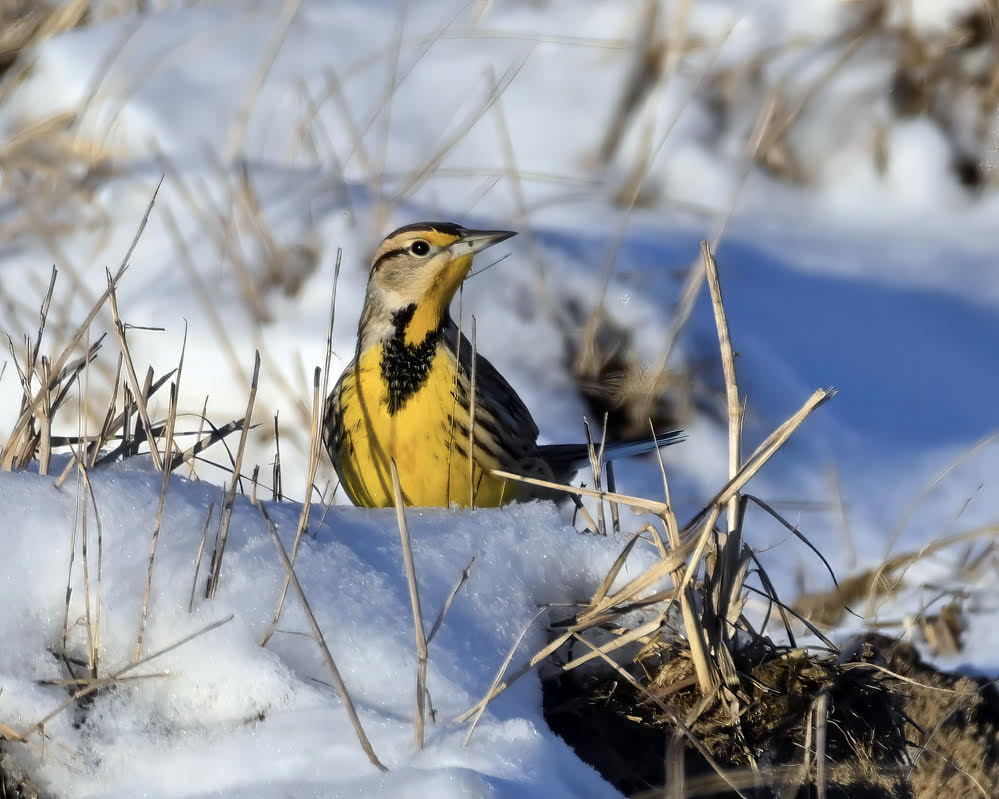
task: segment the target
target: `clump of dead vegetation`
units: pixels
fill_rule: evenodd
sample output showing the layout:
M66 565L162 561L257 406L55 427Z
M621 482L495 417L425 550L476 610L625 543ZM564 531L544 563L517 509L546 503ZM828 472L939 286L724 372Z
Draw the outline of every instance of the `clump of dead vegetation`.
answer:
M889 131L894 124L921 116L934 123L948 144L951 171L956 181L971 190L993 188L996 180L992 157L996 144L999 103L999 3L989 0L955 14L944 29L918 27L909 4L883 0L842 3L839 29L819 38L799 37L735 63L713 63L728 33L718 42L708 41L689 31L690 2L672 4L669 16L660 0L649 0L644 8L631 51L631 66L601 141L596 158L601 165L614 160L628 131L647 127L643 108L654 89L677 76L678 66L689 58L705 61L690 96L712 115L718 138L731 131L744 131L749 163L760 166L772 175L796 184L812 184L824 166L809 153L799 133L810 117L833 109L828 126L838 130L846 118L864 120L865 145L876 170L884 174L890 155ZM644 184L644 165L658 145L642 133L643 152L618 193L621 205L648 204L656 199ZM875 66L867 77L854 81L847 107L838 96L830 106L831 88L843 70L859 62ZM811 76L799 81L800 72Z
M3 174L0 184L9 192L26 182L36 215L42 207L49 212L65 201L67 189L71 195L88 195L110 175L112 156L105 144L80 135L79 121L97 95L99 86L94 87L75 112L57 114L20 125L0 146L0 164ZM31 73L35 65L37 47L46 40L68 31L130 13L148 11L150 4L141 0L0 0L0 104L5 103ZM51 189L51 196L37 197L40 189ZM37 226L47 215L39 214L39 218L31 221ZM23 223L16 222L10 225L16 232ZM59 232L56 225L49 233Z
M922 663L912 647L882 635L860 636L838 648L819 628L832 616L817 620L806 600L793 606L782 601L747 538L746 520L749 507L766 512L821 559L820 552L770 505L745 491L746 485L815 409L832 397L832 390L818 390L746 458L740 440L743 410L717 268L710 247L703 245L700 266L715 312L728 411L730 479L693 519L681 525L673 512L665 468L663 500L644 499L602 490L561 486L564 491L595 498L599 507L594 531L606 532L605 502L616 521L621 504L652 515L653 520L631 538L594 594L571 612L550 608L551 641L516 668L509 668L512 651L486 696L458 720L477 718L493 698L531 668L543 668L546 717L552 727L609 780L631 796L741 796L936 797L943 788L964 795L992 796L999 787L999 705L993 685L939 672ZM814 603L821 608L847 609L874 586L898 586L908 566L935 551L980 538L997 537L995 524L937 542L928 549L890 559L878 570L836 584L836 592ZM922 614L925 628L960 639L960 618L952 606L935 615ZM659 560L617 587L633 549L638 545L655 547Z
M702 387L695 382L691 364L684 368L670 368L663 364L647 365L635 357L632 331L609 316L600 305L587 316L581 307L570 304L567 315L571 318L583 318L587 320L582 328L567 328L564 337L566 356L570 372L593 418L606 418L606 436L613 441L641 438L648 434L650 421L656 430L674 429L693 416L696 395Z
M0 795L26 798L40 796L15 747L23 747L40 758L47 735L44 726L59 714L72 710L85 717L93 698L128 681L161 678L168 675L148 671L149 663L232 620L231 615L210 623L178 641L150 653L145 642L160 530L172 475L184 466L195 476L195 463L206 459L203 452L216 445L224 446L230 465L213 463L231 474L219 508L208 508L199 549L194 560L188 611L193 611L200 586L205 601L214 600L220 583L229 526L237 494L248 494L268 527L287 574L271 623L259 644L265 647L279 625L289 591L301 602L337 692L352 723L363 751L376 769L385 770L368 741L343 680L293 569L301 540L309 531L314 486L322 446L321 419L329 384L335 292L340 263L337 257L330 308L325 368L314 372L306 498L289 555L265 509L257 500L259 465L248 478L243 472L244 454L257 392L261 361L258 351L249 383L245 416L224 424L215 424L202 413L196 416L197 430L182 430L178 425L178 399L185 358L182 346L176 368L158 377L150 367L140 380L128 341L129 327L118 314L117 291L157 198L155 191L128 250L115 273L108 270L106 287L64 345L45 355L48 316L59 273L54 269L39 312L37 332L18 347L8 335L9 352L22 388L20 412L11 432L0 448L0 471L36 469L39 475L54 475L56 489L74 480L81 508L71 530L71 556L66 585L62 637L49 652L66 676L42 682L67 688L67 698L35 723L15 728L0 721ZM105 544L97 500L90 482L93 475L117 462L142 457L162 476L162 487L151 532L144 593L138 608L134 654L125 666L108 671L101 636L103 552ZM100 403L91 393L90 370L99 359L107 335L90 340L100 315L110 314L118 350L115 376L96 432L91 429L89 408ZM56 435L56 423L75 412L77 434ZM280 459L275 457L271 499L281 501ZM169 384L165 418L154 417L158 392ZM226 444L227 437L239 432L235 453ZM78 596L82 570L82 615ZM275 419L275 448L280 448ZM181 441L193 439L185 449Z
M20 411L8 437L0 450L0 467L4 470L23 469L35 462L41 475L48 474L54 448L68 449L72 454L63 472L61 483L74 467L96 468L139 453L142 444L157 469L168 473L193 460L206 448L246 426L243 420L197 432L195 443L186 450L181 450L175 439L177 393L183 366L183 352L176 369L158 378L150 367L140 382L127 341L127 326L119 316L116 289L128 267L132 253L152 210L152 200L129 250L115 273L107 272L107 285L83 320L54 357L41 354L58 271L54 268L40 311L36 336L25 336L21 350L8 335L8 348L22 388ZM115 379L100 429L92 435L60 436L53 433L53 422L71 399L79 400L88 386L89 369L104 344L106 333L91 342L92 326L100 314L109 310L119 349ZM151 398L171 380L168 418L154 422L149 410ZM89 397L76 405L81 414Z
M47 39L69 30L128 15L134 19L123 27L120 42L104 56L80 100L74 106L39 116L27 105L17 115L8 106L5 129L0 140L0 249L13 252L41 246L59 267L60 279L74 290L72 300L51 305L46 322L48 331L58 337L72 337L80 307L94 305L98 297L90 276L94 260L101 257L117 226L99 192L109 184L127 178L138 154L114 136L114 125L129 101L114 84L121 57L142 25L143 15L171 4L149 0L71 0L67 2L28 2L0 0L0 106L11 105L35 70L40 47ZM251 322L254 345L292 410L280 427L294 448L307 448L300 431L308 429L308 414L299 400L309 389L304 368L292 382L276 366L285 356L272 351L263 327L274 320L274 303L281 297L296 296L316 269L323 253L310 218L304 213L302 229L291 236L280 236L262 209L256 178L241 153L247 117L256 102L266 70L262 64L259 79L248 88L242 115L230 132L230 151L224 157L210 150L206 154L226 195L219 199L204 182L191 177L155 145L141 154L157 164L178 203L173 209L161 203L159 212L176 249L176 261L186 274L233 377L245 383L251 373L218 310L218 287L207 283L192 253L192 241L206 239L231 271L231 285ZM0 314L5 331L29 329L35 309L0 285ZM91 361L90 381L95 390L111 390L115 379L114 365L100 359ZM318 163L314 130L303 120L299 145L311 144L311 152ZM86 246L68 246L68 240L81 235L93 237ZM254 432L257 443L265 443L270 430ZM92 122L107 113L98 130ZM274 43L280 47L287 23ZM27 279L40 282L30 271ZM273 60L274 52L261 58Z
M116 292L153 207L155 192L129 249L116 271L107 271L106 287L65 343L49 348L47 322L59 272L54 269L38 315L37 331L18 345L7 335L10 359L22 389L19 414L0 450L0 471L36 469L39 475L56 475L55 487L74 482L82 505L81 531L74 524L61 641L52 649L53 658L66 669L66 678L55 682L70 689L68 700L28 729L16 730L0 722L0 784L5 796L37 797L38 793L9 750L13 742L41 751L34 739L44 735L44 723L67 709L84 705L98 692L110 689L122 681L160 676L155 674L134 675L130 672L174 647L149 654L143 645L159 530L171 475L184 465L192 470L204 451L236 432L241 433L238 457L232 461L233 485L241 484L240 461L248 427L245 418L217 426L202 416L198 430L184 431L177 428L177 400L183 369L183 350L176 369L158 377L150 367L140 379L128 343L128 326L119 315ZM101 619L103 541L100 518L89 476L115 463L137 456L146 457L163 476L163 486L152 534L145 595L141 607L134 661L109 675L102 664ZM90 394L90 371L105 346L106 333L92 340L92 330L101 313L110 313L118 350L115 377L96 431L88 425L88 408L100 402ZM82 566L84 646L78 652L70 640L74 622L70 609L76 572ZM227 517L219 517L212 566L213 574L220 567ZM155 418L152 409L160 391L169 384L166 418ZM75 435L58 435L58 421L76 413ZM87 530L91 514L98 530ZM194 439L185 449L180 442L186 437ZM207 534L212 516L211 510L204 526ZM216 622L200 632L219 626Z
M35 0L0 0L0 76L14 63L20 54L44 39L80 25L89 15L91 0L75 0L66 3L42 2Z

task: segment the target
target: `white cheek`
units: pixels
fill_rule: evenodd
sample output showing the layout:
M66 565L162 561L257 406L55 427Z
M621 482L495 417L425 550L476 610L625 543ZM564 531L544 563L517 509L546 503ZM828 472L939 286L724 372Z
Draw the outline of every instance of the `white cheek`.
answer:
M418 301L427 289L426 275L422 273L413 273L407 277L405 284L387 288L383 291L382 295L385 306L392 309L401 308Z
M382 297L384 304L387 308L394 309L404 306L407 302L404 296L401 292L393 290L388 290L383 292Z

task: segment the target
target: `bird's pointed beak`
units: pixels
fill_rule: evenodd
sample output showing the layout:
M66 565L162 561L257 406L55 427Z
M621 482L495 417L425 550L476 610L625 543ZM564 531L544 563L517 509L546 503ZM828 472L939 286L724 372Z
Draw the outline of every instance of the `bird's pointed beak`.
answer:
M474 254L517 235L516 232L495 230L465 230L459 239L451 245L452 252L457 256Z

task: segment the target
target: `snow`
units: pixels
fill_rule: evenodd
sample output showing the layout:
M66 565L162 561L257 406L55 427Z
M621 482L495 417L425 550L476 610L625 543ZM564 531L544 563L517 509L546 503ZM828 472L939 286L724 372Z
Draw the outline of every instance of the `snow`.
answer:
M394 511L365 512L337 506L304 538L295 569L375 748L391 772L380 777L363 756L312 640L297 597L290 596L278 633L265 649L258 644L276 608L284 573L260 510L240 495L235 503L217 600L203 599L204 570L192 611L188 611L195 559L208 506L222 503L217 487L174 477L168 493L156 557L143 655L152 654L221 619L232 620L135 670L155 676L98 695L85 712L61 714L45 725L46 733L60 743L38 761L45 787L79 796L185 796L252 791L258 796L339 796L385 792L406 796L452 784L453 795L537 796L615 795L543 724L536 678L519 682L498 699L464 748L465 726L449 721L486 694L504 653L537 613L537 603L585 599L617 556L618 542L594 536L579 537L548 503L466 513L457 521L449 511L413 511L408 516L427 627L474 555L471 576L430 646L428 689L440 721L428 726L426 750L412 748L416 661L411 614ZM55 479L22 473L0 475L8 562L20 567L2 583L6 645L0 655L5 723L26 728L64 701L65 689L37 682L61 677L60 661L49 652L62 632L62 607L52 598L64 593L77 492L72 482L56 488ZM103 578L100 588L103 668L112 674L129 663L135 644L161 476L133 465L92 474L95 504L102 518ZM69 649L86 652L84 586L79 565L74 571ZM265 507L290 551L301 506L267 502ZM543 624L530 625L516 663L545 644ZM93 505L88 507L90 559L97 545ZM91 560L91 613L99 599ZM654 562L651 550L633 561L636 567Z
M32 332L52 263L61 269L48 333L54 348L82 318L124 255L161 175L166 176L117 298L126 323L164 329L128 331L136 364L173 369L188 325L180 406L220 422L243 415L255 348L264 361L246 462L271 473L273 415L279 412L285 493L303 498L313 367L323 362L334 261L342 249L333 342L333 376L352 356L369 252L396 224L439 218L523 233L503 245L511 257L468 282L461 296L461 322L533 410L545 441L578 440L586 410L566 368L562 328L595 303L620 232L626 230L605 295L608 314L633 331L635 351L646 365L659 360L686 269L734 208L717 253L746 406L747 453L821 385L838 389L748 488L781 508L821 549L840 575L999 517L996 445L981 447L921 499L922 488L997 426L999 307L994 188L973 193L955 181L946 130L927 116L896 119L885 90L899 53L882 38L865 44L805 107L788 140L809 173L803 186L745 166L746 141L770 87L801 96L841 54L821 42L856 21L856 8L838 0L698 0L683 21L669 3L663 30L698 44L644 103L611 162L595 168L594 157L618 99L645 3L571 0L462 4L430 0L405 4L303 0L262 80L284 2L164 3L152 13L96 14L92 24L41 43L27 79L0 105L0 141L86 102L65 136L75 159L70 181L6 169L0 210L1 327L15 339ZM411 616L394 513L317 507L296 568L378 754L392 770L382 776L364 758L311 640L284 632L260 648L284 575L259 510L238 496L218 598L187 608L195 557L209 503L221 504L223 475L202 464L196 480L172 480L154 570L145 652L153 652L231 614L232 620L147 665L149 672L169 672L101 693L84 713L65 712L48 723L44 757L23 747L48 791L63 796L532 796L616 795L544 725L537 677L529 674L492 704L466 748L453 717L484 695L507 651L540 606L588 597L624 543L575 534L565 513L542 503L489 512L411 511L417 569L428 623L473 555L476 563L430 651L430 693L440 714L421 753L411 745L416 667ZM0 475L5 568L0 586L0 722L22 729L64 701L65 689L37 681L64 676L51 651L60 645L71 538L76 529L70 649L85 651L77 484L26 473ZM128 664L134 651L160 478L147 464L130 462L91 476L103 530L102 674ZM688 519L726 480L727 446L716 394L685 422L687 442L663 452L679 516ZM749 535L783 596L830 583L819 562L781 528L752 511ZM985 575L969 592L968 646L951 664L996 677L995 592ZM669 365L708 364L707 383L720 387L713 315L702 294ZM937 36L975 3L912 0L906 25ZM619 466L619 490L659 498L662 478L653 459ZM667 134L633 210L611 202L648 146ZM700 80L710 66L733 68L735 102L720 121ZM908 585L952 586L953 553L913 567ZM106 370L91 369L91 433L104 409L115 347L108 344ZM0 432L10 430L21 389L10 363L0 385ZM288 546L301 505L266 505ZM544 643L547 615L529 628L514 664ZM19 232L37 215L64 223L51 237ZM306 630L298 600L290 595L281 629ZM741 65L787 44L753 82ZM913 610L911 593L880 609L885 619ZM843 496L850 542L844 545L831 475ZM871 137L884 128L884 170L875 167ZM497 81L505 86L500 101L476 117ZM319 487L334 476L324 462ZM624 515L628 532L643 521Z

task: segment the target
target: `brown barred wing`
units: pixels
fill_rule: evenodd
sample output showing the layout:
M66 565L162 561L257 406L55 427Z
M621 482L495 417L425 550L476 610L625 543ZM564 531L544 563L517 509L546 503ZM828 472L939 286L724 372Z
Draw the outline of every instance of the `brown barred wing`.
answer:
M529 411L515 391L495 367L481 354L475 359L475 402L474 415L475 459L483 468L494 468L519 474L551 480L551 470L539 454L537 443L539 431ZM454 435L467 441L470 416L469 400L472 377L472 345L450 319L443 331L443 340L450 352L456 356L458 366L457 389L455 396Z
M353 390L353 381L349 378L353 375L356 362L352 361L341 375L326 401L322 427L323 444L336 470L341 475L341 464L345 455L346 435L343 413L344 391Z

